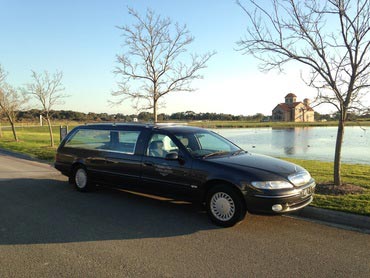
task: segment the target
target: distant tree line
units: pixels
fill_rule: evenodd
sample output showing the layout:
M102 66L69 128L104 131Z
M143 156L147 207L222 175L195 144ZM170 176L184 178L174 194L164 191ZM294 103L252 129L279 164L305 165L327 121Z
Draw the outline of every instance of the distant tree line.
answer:
M92 122L109 121L109 122L118 121L131 122L135 120L148 122L153 120L153 113L147 112L142 112L137 115L132 114L130 115L125 115L121 113L116 114L100 113L94 113L92 112L86 113L68 110L54 110L50 112L52 121L64 121ZM229 121L260 121L267 117L261 113L250 116L226 114L220 113L196 113L192 111L188 111L184 112L178 112L170 114L163 114L165 113L158 114L158 121L182 121L205 120L214 121L212 120ZM16 112L16 122L31 122L38 121L41 114L43 114L41 110L37 109L33 109L29 110Z
M53 110L49 112L53 121L98 122L131 122L136 119L142 122L149 122L153 120L153 114L149 112L142 112L137 115L132 114L130 115L125 115L121 113L116 114L100 113L94 113L92 112L86 113L68 110ZM158 120L161 121L238 121L249 121L253 122L268 121L271 116L260 113L253 115L246 116L244 115L237 115L218 113L196 113L192 111L187 111L185 112L178 112L170 114L158 114ZM39 121L39 118L43 111L38 109L33 109L29 110L16 112L16 122L35 122ZM322 114L315 112L315 121L327 121L338 120L340 116L339 114ZM361 115L348 114L348 120L353 121L363 119L370 119L370 113Z
M339 120L341 116L339 112L332 114L321 114L317 112L315 112L315 121L337 121ZM365 120L369 120L370 118L370 113L364 113L360 115L359 115L355 113L347 113L347 116L346 121L352 121Z

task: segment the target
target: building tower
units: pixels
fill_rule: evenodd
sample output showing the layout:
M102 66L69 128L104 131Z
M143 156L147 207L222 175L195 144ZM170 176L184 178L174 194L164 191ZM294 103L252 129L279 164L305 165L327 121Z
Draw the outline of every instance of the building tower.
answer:
M285 103L290 106L294 103L296 102L297 96L295 94L291 93L290 93L286 95L285 98Z

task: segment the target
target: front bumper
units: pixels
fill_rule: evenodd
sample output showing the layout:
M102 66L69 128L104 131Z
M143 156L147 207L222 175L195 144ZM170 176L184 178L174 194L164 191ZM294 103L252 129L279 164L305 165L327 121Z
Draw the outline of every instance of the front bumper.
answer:
M273 195L263 194L252 192L253 193L248 192L245 194L245 198L247 206L248 211L252 212L275 213L281 214L301 209L308 205L312 202L315 188L316 184L313 182L309 184L301 187L288 194L277 195Z

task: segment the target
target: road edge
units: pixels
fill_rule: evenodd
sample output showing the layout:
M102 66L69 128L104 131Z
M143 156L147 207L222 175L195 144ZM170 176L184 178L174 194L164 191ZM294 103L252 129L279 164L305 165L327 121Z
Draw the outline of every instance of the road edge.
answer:
M49 161L36 158L31 156L27 154L22 153L10 150L2 148L0 148L0 154L6 155L8 156L12 156L21 159L23 159L36 162L52 165L53 165L53 163Z
M331 224L339 227L346 228L350 228L350 229L370 234L370 216L361 215L339 211L319 208L312 206L308 206L300 210L292 213L289 215L303 219L314 220L323 223Z

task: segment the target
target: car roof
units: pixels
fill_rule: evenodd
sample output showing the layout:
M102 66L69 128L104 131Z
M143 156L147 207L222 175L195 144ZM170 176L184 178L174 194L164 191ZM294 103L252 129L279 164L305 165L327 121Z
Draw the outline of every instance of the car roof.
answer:
M149 124L139 123L109 123L105 122L107 123L86 123L85 125L81 125L80 127L87 128L102 128L102 127L106 128L110 128L115 127L115 128L120 127L136 127L149 128L153 125Z
M204 131L205 129L197 127L181 125L176 124L172 125L162 124L156 124L158 125L154 125L154 129L164 130L169 131L174 133L179 132L195 132Z
M98 128L107 129L111 128L120 129L120 127L124 128L125 127L137 127L141 129L162 130L172 132L170 133L183 132L200 132L205 131L205 129L197 127L176 124L170 123L159 123L155 124L151 123L147 124L148 123L93 123L91 124L87 124L79 126L81 128L91 129Z

